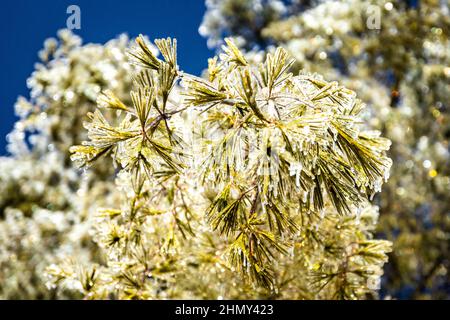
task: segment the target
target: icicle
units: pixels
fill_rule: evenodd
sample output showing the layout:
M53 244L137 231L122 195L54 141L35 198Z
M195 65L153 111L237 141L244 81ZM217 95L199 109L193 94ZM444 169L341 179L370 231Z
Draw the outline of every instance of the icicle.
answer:
M374 189L375 192L379 192L381 191L381 187L382 183L381 179L376 179L378 180L374 181L373 185Z
M305 203L307 202L308 192L303 191L302 196L302 202Z
M383 179L384 177L384 182L387 182L390 176L390 172L391 171L387 170L384 172L384 176Z
M324 219L325 215L325 211L323 207L321 210L320 208L320 218L323 219Z
M294 256L294 246L290 246L287 251L288 252L288 256L291 256L289 257L294 258L295 254Z
M291 176L295 175L296 179L296 185L298 189L300 186L300 177L303 166L302 165L300 162L294 162L296 163L291 163L289 170L290 176Z

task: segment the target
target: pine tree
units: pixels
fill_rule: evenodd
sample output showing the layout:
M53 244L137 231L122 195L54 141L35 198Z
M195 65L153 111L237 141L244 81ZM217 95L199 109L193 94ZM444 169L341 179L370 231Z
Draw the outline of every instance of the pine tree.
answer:
M378 211L367 200L380 190L382 182L388 177L391 161L385 154L391 142L379 136L379 132L362 130L360 114L364 106L354 93L335 82L327 82L317 75L302 73L295 75L288 71L294 62L283 48L278 48L259 65L249 61L229 38L220 55L210 59L206 78L199 78L180 71L177 62L177 42L169 38L154 41L163 59L158 58L141 35L128 55L135 66L129 104L110 91L105 91L98 99L98 109L88 114L89 120L85 124L88 140L69 148L74 162L89 171L110 155L117 170L114 206L99 209L93 218L94 240L100 246L104 263L80 263L76 257L48 267L49 285L80 292L86 298L148 299L153 298L227 298L353 299L376 297L383 265L391 248L391 242L372 239ZM119 120L113 124L103 114L115 111Z

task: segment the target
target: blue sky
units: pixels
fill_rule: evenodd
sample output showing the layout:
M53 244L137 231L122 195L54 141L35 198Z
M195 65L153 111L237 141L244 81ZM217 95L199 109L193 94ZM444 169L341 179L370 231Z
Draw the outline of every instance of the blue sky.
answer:
M214 54L206 47L206 40L198 34L198 28L201 22L205 9L204 0L89 0L82 1L50 0L5 0L0 2L0 155L6 154L5 147L6 142L5 137L11 130L16 119L14 115L13 105L18 95L29 96L26 81L33 70L34 63L38 61L37 54L46 38L55 36L58 29L65 28L68 15L66 11L68 6L72 4L78 5L81 10L81 30L73 30L83 38L84 43L90 42L103 43L122 33L126 33L132 37L136 36L140 33L148 35L150 39L169 36L178 38L178 59L181 69L187 72L198 74L207 66L207 58Z

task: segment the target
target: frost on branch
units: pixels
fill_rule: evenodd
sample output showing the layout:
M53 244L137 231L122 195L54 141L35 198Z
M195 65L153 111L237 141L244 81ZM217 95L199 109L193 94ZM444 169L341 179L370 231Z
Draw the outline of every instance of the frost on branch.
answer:
M71 148L72 158L81 166L88 165L109 154L120 170L116 178L116 184L121 193L122 203L99 211L95 222L95 239L103 249L107 264L85 267L91 283L86 287L84 275L77 287L86 297L151 298L216 297L237 298L253 297L322 298L364 298L375 294L390 242L372 239L372 229L376 222L376 208L370 206L368 199L381 188L382 181L386 179L392 162L384 155L391 142L375 132L361 131L359 115L363 105L351 91L334 82L327 82L317 75L289 73L289 68L293 62L281 47L268 55L264 63L257 65L250 63L232 41L227 39L222 55L210 60L207 80L180 72L176 60L176 41L169 38L154 41L164 59L158 59L142 36L129 55L137 66L130 104L123 103L111 92L104 92L99 101L99 107L118 110L121 118L116 126L108 122L100 109L90 114L85 126L89 140ZM47 269L51 283L64 286L65 278L74 286L73 263Z

